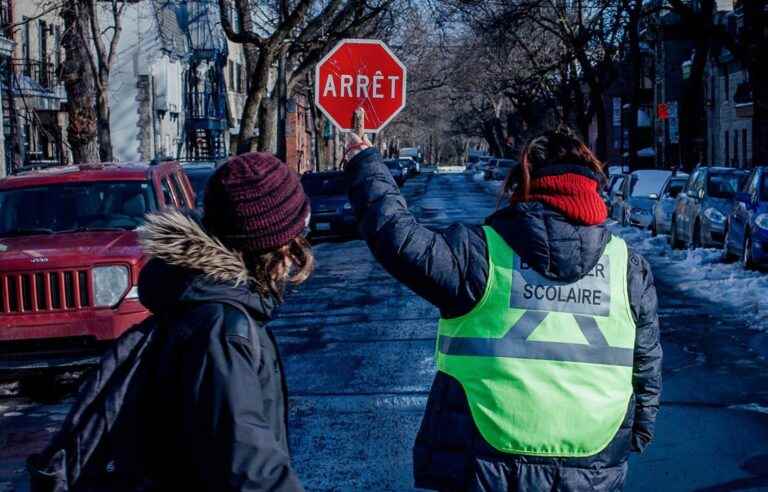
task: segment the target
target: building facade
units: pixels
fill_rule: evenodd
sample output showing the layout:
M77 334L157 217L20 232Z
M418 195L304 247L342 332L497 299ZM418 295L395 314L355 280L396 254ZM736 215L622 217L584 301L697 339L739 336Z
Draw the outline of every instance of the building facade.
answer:
M709 124L708 145L708 161L712 164L746 168L753 167L753 121L754 111L748 71L727 49L722 49L712 55L708 61L706 83L707 117ZM730 27L736 34L743 26L743 17L740 9L729 12L721 12L718 16L719 22Z
M15 45L8 74L7 95L13 106L12 123L7 135L11 144L5 147L11 156L10 170L14 171L28 167L41 167L66 163L70 160L66 137L67 120L66 105L66 95L63 83L58 75L64 55L61 45L63 22L56 11L46 11L46 4L41 0L12 0L6 3L11 13L11 23L16 25L11 34Z

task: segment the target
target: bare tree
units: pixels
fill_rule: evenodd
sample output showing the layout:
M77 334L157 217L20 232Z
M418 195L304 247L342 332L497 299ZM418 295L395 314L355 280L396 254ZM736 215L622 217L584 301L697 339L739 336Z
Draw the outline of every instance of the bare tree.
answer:
M339 39L363 35L375 29L375 21L393 1L381 0L377 3L360 0L330 0L323 2L308 0L289 1L281 0L271 9L265 10L264 4L257 6L253 0L218 0L221 14L221 24L229 40L243 45L246 61L246 69L251 81L242 114L240 118L240 140L251 140L252 149L275 152L275 135L278 106L306 79L306 74ZM270 76L278 63L276 90L270 91ZM229 12L236 12L237 25L233 25ZM253 138L258 128L258 139Z
M97 128L99 140L99 153L102 161L114 161L110 125L109 81L111 69L114 65L117 55L117 49L122 29L122 15L129 1L108 0L108 11L109 25L103 30L97 9L97 0L72 0L73 3L80 3L82 11L87 13L87 17L90 30L90 36L84 39L80 47L88 49L81 49L75 56L83 57L87 62L93 79L96 96L96 106Z
M62 76L68 100L68 139L74 163L98 162L100 158L94 95L95 82L85 59L75 54L87 51L86 34L89 30L88 11L84 9L81 3L72 1L69 5L61 7L60 14L64 22L65 28L62 44L67 54L62 65Z

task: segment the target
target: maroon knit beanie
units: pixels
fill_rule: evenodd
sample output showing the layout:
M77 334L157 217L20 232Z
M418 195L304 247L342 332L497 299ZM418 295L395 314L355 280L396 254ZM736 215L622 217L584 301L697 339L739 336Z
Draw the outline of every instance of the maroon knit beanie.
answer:
M265 153L248 153L233 157L215 171L208 182L204 200L204 215L203 222L206 228L226 245L246 253L262 253L285 245L303 232L311 208L297 174L275 156Z

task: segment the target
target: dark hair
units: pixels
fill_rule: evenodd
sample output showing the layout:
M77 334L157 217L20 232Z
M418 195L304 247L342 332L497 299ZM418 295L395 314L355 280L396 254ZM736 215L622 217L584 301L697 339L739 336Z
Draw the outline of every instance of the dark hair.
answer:
M522 151L519 165L511 171L505 182L503 191L508 192L514 191L516 200L527 201L530 194L531 176L535 170L552 165L569 165L584 166L596 174L599 178L604 179L603 165L594 154L579 138L574 131L565 126L561 126L556 129L547 131L529 141Z
M274 250L255 255L244 255L245 261L256 288L262 295L270 294L282 302L285 283L296 285L303 283L313 273L315 266L315 260L310 244L304 236L298 236L287 244Z

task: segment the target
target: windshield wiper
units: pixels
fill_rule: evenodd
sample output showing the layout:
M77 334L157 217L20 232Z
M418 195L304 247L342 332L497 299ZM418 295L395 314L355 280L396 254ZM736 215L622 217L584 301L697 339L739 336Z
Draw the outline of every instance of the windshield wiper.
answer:
M55 233L55 231L51 229L47 228L20 228L2 232L0 233L0 237L19 236L29 235L46 234L46 235Z

